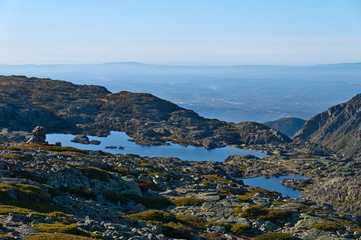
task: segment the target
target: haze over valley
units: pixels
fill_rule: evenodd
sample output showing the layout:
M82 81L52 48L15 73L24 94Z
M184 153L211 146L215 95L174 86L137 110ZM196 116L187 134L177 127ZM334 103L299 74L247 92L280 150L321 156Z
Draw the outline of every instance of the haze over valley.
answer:
M193 110L205 117L235 122L246 121L264 122L279 119L285 117L295 117L307 119L325 110L330 106L346 101L361 91L361 83L359 79L361 72L361 64L357 63L304 66L247 65L229 66L191 66L161 65L134 63L104 63L106 64L70 65L0 65L0 73L4 75L25 75L29 77L43 77L68 81L78 84L92 84L104 86L113 93L120 91L147 92L177 104L185 108Z

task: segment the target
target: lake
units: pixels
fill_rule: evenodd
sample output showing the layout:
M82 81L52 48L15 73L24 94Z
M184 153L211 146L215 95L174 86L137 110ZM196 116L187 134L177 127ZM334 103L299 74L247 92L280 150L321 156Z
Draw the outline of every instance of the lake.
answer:
M285 186L280 183L283 179L303 179L308 178L308 177L297 175L287 175L289 176L284 176L268 178L265 178L262 176L259 177L240 179L243 180L244 184L253 187L258 187L269 190L270 191L276 191L282 193L282 195L288 196L291 198L300 198L301 192Z
M249 150L226 147L208 150L203 147L188 146L186 147L176 144L171 143L171 146L148 146L140 145L130 141L131 138L124 132L120 132L112 131L108 137L102 137L88 136L90 141L93 140L97 140L102 143L99 145L82 144L71 142L75 135L67 134L47 134L46 139L50 144L54 144L56 142L61 142L63 146L69 146L85 150L100 150L116 154L136 154L141 156L156 157L175 157L183 160L196 161L224 161L229 155L250 154L259 157L269 157L265 153ZM113 146L118 147L115 149L105 148L108 146ZM120 146L125 148L123 149L119 149Z

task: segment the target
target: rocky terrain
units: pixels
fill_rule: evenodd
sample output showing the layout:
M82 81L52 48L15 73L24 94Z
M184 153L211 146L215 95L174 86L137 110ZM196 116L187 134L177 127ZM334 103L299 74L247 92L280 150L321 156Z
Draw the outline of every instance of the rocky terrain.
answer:
M360 194L361 168L357 141L358 123L359 95L348 102L331 108L309 120L292 140L278 131L254 122L227 123L214 119L205 119L194 112L148 94L124 92L114 94L99 86L75 85L67 82L18 76L4 77L0 78L0 229L0 239L81 239L207 239L211 240L220 239L361 239L361 207ZM203 146L209 149L226 146L259 150L267 153L270 157L260 158L249 155L230 156L223 162L201 161L182 161L176 158L145 157L129 154L112 154L100 151L89 151L68 147L63 147L58 143L50 145L45 142L45 128L50 132L79 134L72 141L84 144L100 144L96 141L89 141L88 135L104 136L113 130L126 132L137 143L149 145L156 144L165 144L169 141L185 145ZM268 177L292 174L303 175L308 179L283 179L282 184L303 191L302 199L291 199L276 192L245 186L239 178L262 176Z
M347 102L332 107L308 120L303 127L294 137L322 145L346 157L353 158L361 158L361 146L360 142L361 130L361 107L361 93Z
M138 143L147 145L164 144L169 141L185 145L203 146L209 149L228 145L257 144L278 144L287 143L291 141L288 137L274 130L253 122L235 124L224 122L214 119L208 119L201 117L193 111L184 109L176 105L149 94L141 93L121 92L113 94L103 87L86 85L77 85L67 82L47 79L29 78L22 76L0 76L0 126L12 130L21 130L30 131L36 126L41 125L47 128L49 132L78 133L105 136L111 131L124 131Z
M289 137L293 137L295 134L297 132L302 128L306 121L306 120L298 118L290 117L287 117L283 118L273 121L264 122L263 125L276 130L280 132Z
M278 193L258 188L248 187L236 179L242 176L264 175L264 172L257 172L256 168L265 169L261 164L278 164L275 159L259 159L246 155L231 156L224 162L198 162L184 161L174 158L151 158L125 154L115 155L100 151L86 151L69 147L63 147L44 143L14 144L5 141L0 150L0 238L5 239L117 239L269 239L357 239L361 236L360 215L346 211L338 212L330 205L302 199L291 199ZM296 173L303 164L299 163L298 167L290 164L289 168L278 167L279 174ZM282 160L290 163L295 156L287 156ZM322 164L322 160L307 159L315 163ZM270 169L277 170L272 166L268 165ZM309 174L317 173L310 170Z

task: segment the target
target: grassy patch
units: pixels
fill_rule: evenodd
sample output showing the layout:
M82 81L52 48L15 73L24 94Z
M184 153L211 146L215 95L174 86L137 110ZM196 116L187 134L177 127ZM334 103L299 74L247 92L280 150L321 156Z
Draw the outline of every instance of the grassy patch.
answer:
M324 231L337 231L341 229L341 224L336 222L328 222L324 223L320 223L312 225L312 228L314 228Z
M231 232L238 234L241 234L249 231L253 228L249 225L247 224L243 224L237 223L233 225L231 229Z
M36 224L32 226L35 230L36 229L41 232L52 233L62 233L75 235L79 236L92 237L99 238L102 236L88 232L78 229L78 227L76 223L70 224L56 223L52 223L54 224Z
M178 198L170 201L175 205L178 206L201 206L204 202L204 200L202 199L198 199L186 197L180 197L182 198Z
M291 217L291 212L287 210L275 209L266 208L256 205L255 206L251 206L243 211L240 215L242 217L248 219L258 219L266 221L266 220L271 221L275 221L279 219L286 219L290 217Z
M5 153L0 156L6 159L20 159L24 158L24 156L19 154L9 153Z
M94 238L87 237L75 235L60 233L42 233L33 235L30 236L25 238L25 240L94 240Z
M0 215L4 215L9 213L13 213L18 214L27 215L31 213L35 213L35 215L37 218L54 217L68 217L68 215L64 213L60 212L41 213L33 210L32 209L24 208L8 205L0 205Z
M38 212L47 213L55 211L60 211L61 209L53 204L52 199L46 195L44 191L38 187L32 185L13 183L9 182L0 183L0 194L1 202L7 205L17 206L18 207L31 209ZM16 198L10 197L16 195Z
M257 240L295 240L299 239L295 236L287 233L271 232L269 232L255 237L254 239Z
M63 152L74 154L79 154L83 155L87 154L87 151L71 147L65 147L52 145L39 143L29 143L31 144L21 145L13 145L8 148L8 150L34 150L41 149L45 151L59 152Z

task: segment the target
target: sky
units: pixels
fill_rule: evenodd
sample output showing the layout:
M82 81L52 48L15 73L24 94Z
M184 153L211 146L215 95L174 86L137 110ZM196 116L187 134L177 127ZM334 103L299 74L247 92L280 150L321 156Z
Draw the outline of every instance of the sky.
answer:
M70 64L116 62L137 62L159 64L186 65L215 65L268 64L307 65L352 62L361 62L361 0L304 0L300 1L280 0L75 0L50 1L46 0L0 0L0 64Z

